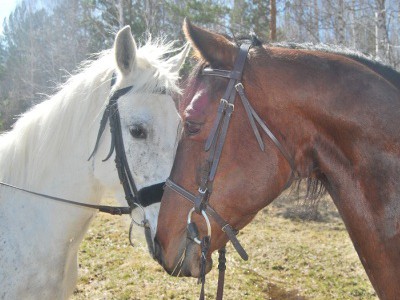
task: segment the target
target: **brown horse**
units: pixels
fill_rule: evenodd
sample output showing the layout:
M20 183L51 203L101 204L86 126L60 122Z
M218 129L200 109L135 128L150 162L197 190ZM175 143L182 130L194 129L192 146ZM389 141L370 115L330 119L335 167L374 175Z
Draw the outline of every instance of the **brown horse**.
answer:
M400 299L400 74L367 58L343 53L288 47L263 46L255 42L245 56L243 72L239 78L250 105L272 132L271 137L261 133L261 143L257 139L244 101L237 100L227 131L219 162L205 201L196 190L203 185L204 173L210 174L210 147L205 152L205 145L216 124L220 134L213 138L221 138L221 124L215 121L221 115L217 112L223 94L231 80L216 75L215 69L235 69L240 51L237 45L225 37L199 28L186 21L184 30L200 61L190 78L181 109L184 127L171 175L171 182L198 196L192 197L176 189L166 188L161 204L156 239L156 257L170 275L200 276L200 247L186 236L187 215L193 206L185 197L194 202L199 213L209 207L234 228L240 229L247 225L261 209L270 203L297 179L309 178L319 181L331 196L343 219L361 261L380 299ZM206 272L211 269L211 253L225 246L229 238L211 214L211 243L207 256ZM197 226L201 236L207 235L206 223L201 215L193 213L192 220ZM211 67L215 70L207 73L203 69ZM265 147L264 152L260 148L262 143Z

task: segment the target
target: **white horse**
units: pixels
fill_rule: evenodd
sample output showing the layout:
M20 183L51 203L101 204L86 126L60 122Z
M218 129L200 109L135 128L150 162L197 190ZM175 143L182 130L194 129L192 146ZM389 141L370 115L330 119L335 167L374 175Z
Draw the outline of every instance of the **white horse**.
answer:
M168 60L162 56L173 51L171 46L149 42L138 50L129 27L125 27L117 34L113 50L102 53L98 59L86 64L78 74L72 76L59 92L23 115L16 123L13 129L0 137L0 181L41 193L91 204L99 204L103 196L115 193L121 204L126 205L113 157L105 162L101 160L107 155L111 141L110 130L106 128L93 158L87 161L95 144L100 122L111 90L117 90L131 85L133 89L118 100L122 132L127 159L138 190L163 182L169 175L173 160L179 119L173 100L166 92L177 92L178 72L187 54L187 48ZM91 220L98 211L46 199L0 185L0 299L66 299L73 293L77 277L77 251ZM117 75L117 80L111 89L110 83L114 71ZM154 235L157 220L150 220ZM156 219L158 210L157 206L152 212ZM147 217L153 214L149 211Z

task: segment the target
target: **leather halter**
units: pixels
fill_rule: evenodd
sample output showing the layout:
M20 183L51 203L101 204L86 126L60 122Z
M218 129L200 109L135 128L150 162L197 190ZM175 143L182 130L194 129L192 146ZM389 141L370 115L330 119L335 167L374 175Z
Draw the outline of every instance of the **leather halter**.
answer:
M226 234L236 250L243 260L248 260L248 255L236 237L238 231L234 229L209 205L208 201L212 191L213 182L215 177L225 141L231 116L234 111L236 93L238 93L242 102L249 120L250 124L261 150L264 151L265 147L256 123L257 122L261 128L278 148L288 162L292 170L292 177L296 166L294 162L289 154L264 122L255 111L251 105L245 94L243 85L241 81L245 62L251 45L247 43L240 45L239 53L234 64L233 70L225 70L206 68L202 71L202 75L223 77L229 79L228 85L224 94L220 101L217 112L217 115L210 133L205 144L205 151L209 153L206 163L206 167L202 170L200 183L197 195L193 194L168 178L165 185L191 202L194 206L196 213L200 214L204 211L211 216ZM222 273L225 269L224 260L225 249L220 249L220 277L224 278ZM218 285L217 299L222 299L222 295L223 283Z

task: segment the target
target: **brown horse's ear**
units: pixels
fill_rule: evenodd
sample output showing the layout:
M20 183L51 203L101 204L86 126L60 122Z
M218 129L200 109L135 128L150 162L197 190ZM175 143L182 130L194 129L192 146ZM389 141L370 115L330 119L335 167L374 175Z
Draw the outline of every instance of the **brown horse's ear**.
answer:
M185 34L186 38L191 44L195 51L195 55L200 59L204 59L205 61L209 62L211 66L216 67L226 67L233 66L235 56L237 52L237 48L234 43L230 41L225 37L219 34L214 33L191 24L189 20L186 17L183 24L183 30Z

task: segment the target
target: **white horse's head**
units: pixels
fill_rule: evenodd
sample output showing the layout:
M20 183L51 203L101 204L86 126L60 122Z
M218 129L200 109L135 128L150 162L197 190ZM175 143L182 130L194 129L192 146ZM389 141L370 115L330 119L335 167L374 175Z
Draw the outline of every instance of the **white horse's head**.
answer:
M163 185L171 170L176 148L176 141L180 120L171 94L178 92L177 82L179 69L184 62L188 51L188 46L175 56L168 59L162 59L169 47L160 45L156 46L147 44L138 49L128 25L117 34L114 46L116 81L112 88L115 92L129 86L134 86L131 90L118 99L122 134L126 156L142 203L146 211L146 216L150 222L152 234L155 234L156 224ZM117 191L117 196L122 204L127 205L113 159L102 161L110 146L109 142L103 140L94 159L94 173L97 180L105 186ZM139 220L143 218L141 210L136 210L133 214L140 214L135 217ZM113 168L116 172L110 172Z

